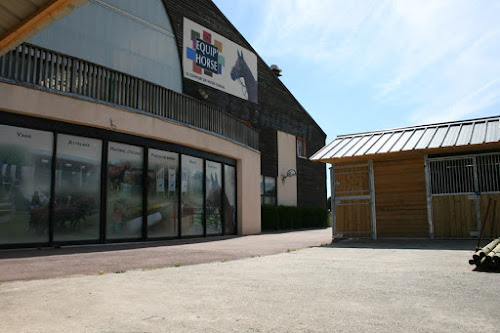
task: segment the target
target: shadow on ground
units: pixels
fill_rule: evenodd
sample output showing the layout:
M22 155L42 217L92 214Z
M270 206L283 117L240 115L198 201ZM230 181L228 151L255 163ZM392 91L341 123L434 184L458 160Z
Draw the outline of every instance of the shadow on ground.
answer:
M330 244L321 246L325 248L356 248L379 249L406 249L429 250L452 250L475 251L477 244L477 240L471 239L447 240L412 239L379 239L375 240L371 239L336 239ZM481 245L482 246L486 245L490 240L484 240Z
M178 239L155 241L124 243L91 244L89 245L72 245L62 246L33 248L17 249L8 249L0 250L0 260L5 259L31 258L36 257L43 257L89 253L111 252L116 251L160 247L213 242L234 238L239 236L230 235L232 236L224 236L201 238Z

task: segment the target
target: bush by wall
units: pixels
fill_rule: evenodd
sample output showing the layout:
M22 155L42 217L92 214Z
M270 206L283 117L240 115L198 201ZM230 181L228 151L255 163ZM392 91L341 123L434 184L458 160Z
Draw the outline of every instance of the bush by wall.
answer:
M308 228L317 228L330 226L330 222L328 218L328 210L322 207L308 206L301 207L283 206L268 206L264 205L261 209L262 227L263 230L284 230Z

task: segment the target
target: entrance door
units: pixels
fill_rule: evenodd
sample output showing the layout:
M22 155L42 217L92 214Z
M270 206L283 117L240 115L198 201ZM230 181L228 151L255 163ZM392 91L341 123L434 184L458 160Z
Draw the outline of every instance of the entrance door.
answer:
M333 184L333 198L334 202L333 213L333 219L334 237L372 237L376 238L375 229L372 223L373 197L371 189L372 169L371 164L358 164L360 165L334 166L332 174Z

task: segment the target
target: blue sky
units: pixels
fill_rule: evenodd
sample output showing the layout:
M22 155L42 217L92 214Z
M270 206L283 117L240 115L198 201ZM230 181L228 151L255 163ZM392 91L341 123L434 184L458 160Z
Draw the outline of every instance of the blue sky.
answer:
M214 0L216 4L268 65L277 64L283 69L281 80L328 135L327 143L333 140L337 135L430 123L475 118L500 114L500 0L410 0L406 1L360 0Z

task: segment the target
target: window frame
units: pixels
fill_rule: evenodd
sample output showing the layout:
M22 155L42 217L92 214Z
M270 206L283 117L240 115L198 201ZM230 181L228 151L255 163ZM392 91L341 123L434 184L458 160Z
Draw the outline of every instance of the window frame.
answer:
M296 137L296 152L298 157L307 159L307 152L306 145L306 141L304 138L300 137Z

